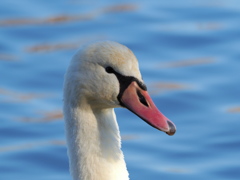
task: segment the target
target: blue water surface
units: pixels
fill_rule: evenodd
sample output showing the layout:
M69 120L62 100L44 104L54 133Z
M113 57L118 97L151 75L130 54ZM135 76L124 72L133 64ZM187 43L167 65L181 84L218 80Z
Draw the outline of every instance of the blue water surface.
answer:
M172 1L157 0L147 1L132 0L114 1L106 0L100 1L68 0L36 1L24 0L20 1L6 0L1 0L0 5L0 142L0 180L22 179L27 180L70 180L64 130L64 123L61 111L62 107L62 95L63 77L70 60L78 48L88 42L107 39L119 42L129 47L139 59L140 67L144 80L155 103L164 114L176 124L177 132L174 136L170 137L149 126L133 114L125 109L116 109L117 116L123 140L122 146L130 175L131 180L161 179L178 180L240 180L240 174L240 49L240 2L236 0L200 0L192 1L186 0Z

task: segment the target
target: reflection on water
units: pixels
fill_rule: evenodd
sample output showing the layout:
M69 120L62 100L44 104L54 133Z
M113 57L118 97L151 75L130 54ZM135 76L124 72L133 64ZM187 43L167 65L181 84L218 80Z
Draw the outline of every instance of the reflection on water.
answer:
M219 23L215 22L211 22L213 23L201 23L197 24L198 29L201 30L216 30L223 29L223 25Z
M18 59L16 56L9 54L0 54L0 62L1 60L8 61L14 61Z
M215 59L213 58L197 58L199 59L194 59L182 60L170 62L160 64L159 66L162 68L172 68L179 67L192 66L205 64L214 63L215 61Z
M74 16L68 15L62 15L50 17L48 17L44 19L29 19L31 18L23 19L18 19L20 18L13 19L1 20L0 22L0 26L10 26L29 25L45 25L49 24L62 23L74 21L87 21L92 20L97 17L103 14L110 13L122 12L127 11L132 11L136 9L137 7L136 5L130 4L125 4L121 5L117 5L113 6L105 7L101 9L98 9L89 13L85 14L75 15Z
M164 92L174 90L179 90L186 89L190 88L189 85L187 85L176 83L159 82L158 82L154 82L156 83L149 84L149 86L150 94L154 95Z
M10 90L4 88L0 88L0 97L3 97L0 100L1 101L6 103L6 102L10 103L9 102L15 103L13 102L26 102L30 100L41 98L45 98L50 96L50 93L49 95L45 94L28 93L23 93Z
M231 113L240 113L240 107L231 107L233 108L229 108L227 111Z
M197 32L212 31L221 30L226 27L222 24L218 22L197 22L193 21L195 22L184 22L180 24L172 23L164 25L162 25L158 28L162 31L166 31L171 32L171 31L176 32L181 30L182 31L186 30L186 26L187 27L187 31Z
M0 179L16 179L20 177L26 180L63 180L71 179L68 169L68 163L64 131L64 124L62 112L62 89L64 74L72 56L79 47L91 41L107 39L117 41L130 47L139 59L139 63L145 82L154 101L160 110L176 124L178 131L174 136L169 137L147 125L136 116L124 109L116 109L119 124L123 141L122 145L131 179L143 180L147 179L158 179L201 180L206 179L217 180L240 179L239 147L240 128L239 114L240 110L239 95L240 88L239 79L240 75L239 66L240 28L238 24L240 20L239 2L234 0L224 1L219 0L175 1L129 1L122 4L110 1L41 1L14 1L1 0L0 5L0 80L1 84L0 91Z
M22 117L20 118L19 116L19 120L25 122L45 122L52 121L61 120L63 119L63 115L61 110L55 110L57 111L47 112L43 113L43 112L37 114L41 114L40 117Z
M51 145L55 146L64 145L64 146L66 145L65 141L59 140L51 140L53 141L42 142L38 142L22 144L18 145L4 146L0 147L0 153L15 151L19 151L28 150L34 148L36 148L40 146L47 146Z
M27 48L26 51L27 52L33 53L46 52L44 53L55 51L67 50L71 50L71 49L75 50L79 48L83 45L92 41L100 40L104 40L105 38L100 36L98 37L91 37L82 39L78 41L72 42L64 42L56 44L46 44L35 45Z

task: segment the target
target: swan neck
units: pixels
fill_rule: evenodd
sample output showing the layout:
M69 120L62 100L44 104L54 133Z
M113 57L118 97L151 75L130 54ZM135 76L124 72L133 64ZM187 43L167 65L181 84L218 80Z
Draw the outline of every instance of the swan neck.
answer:
M105 179L114 180L128 180L128 174L122 151L121 150L121 140L118 126L115 114L114 109L94 109L89 106L83 106L85 107L69 108L64 108L65 114L66 130L68 150L68 154L70 162L70 170L74 180L107 180Z

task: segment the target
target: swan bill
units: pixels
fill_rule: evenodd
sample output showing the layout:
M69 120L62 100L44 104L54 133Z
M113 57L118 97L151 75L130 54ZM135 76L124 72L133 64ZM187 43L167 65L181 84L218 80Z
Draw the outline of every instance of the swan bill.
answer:
M120 103L135 114L145 121L147 123L155 128L164 132L169 135L174 135L176 131L176 127L173 122L172 122L160 112L153 102L150 96L147 91L139 87L138 83L136 81L132 81L128 86L122 93L120 98L119 98L121 102Z

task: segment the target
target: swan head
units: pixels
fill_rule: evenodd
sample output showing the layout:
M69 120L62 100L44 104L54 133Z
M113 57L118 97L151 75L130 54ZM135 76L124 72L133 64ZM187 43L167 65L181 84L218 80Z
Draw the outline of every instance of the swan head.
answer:
M106 108L125 107L134 113L152 126L170 135L174 134L176 130L175 125L160 112L155 105L147 92L147 88L142 79L137 59L130 49L125 46L115 42L109 41L101 41L86 46L82 48L76 53L71 62L65 77L64 102L73 106L78 106L83 102L94 108Z

